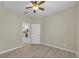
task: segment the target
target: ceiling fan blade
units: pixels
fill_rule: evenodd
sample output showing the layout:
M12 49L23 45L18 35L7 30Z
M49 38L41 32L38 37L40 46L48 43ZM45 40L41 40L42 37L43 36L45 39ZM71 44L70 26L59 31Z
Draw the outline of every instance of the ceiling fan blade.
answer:
M36 2L33 1L29 1L33 4Z
M37 1L35 1L35 4L37 4Z
M36 13L36 10L33 10L34 13Z
M27 9L32 8L32 6L28 7L24 7Z
M44 11L44 8L39 7L40 10Z
M37 4L40 5L46 2L44 1L42 1Z

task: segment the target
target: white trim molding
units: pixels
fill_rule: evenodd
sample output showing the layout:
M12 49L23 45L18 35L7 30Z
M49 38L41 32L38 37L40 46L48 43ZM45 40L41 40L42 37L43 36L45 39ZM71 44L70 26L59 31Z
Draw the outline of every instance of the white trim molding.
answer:
M47 45L48 46L57 48L63 50L68 51L74 53L78 56L79 56L77 51L75 51L68 49L60 47L55 46L50 44L42 43L39 44ZM13 48L0 52L0 54L6 53L12 51L13 51L22 47L24 46L22 45L19 46L14 48Z
M0 54L6 53L12 51L13 51L22 47L24 46L22 45L19 46L14 48L13 48L0 52Z
M44 43L40 43L40 44L47 45L48 46L57 48L63 50L71 52L77 54L77 51L75 51L68 49L56 46L49 44Z

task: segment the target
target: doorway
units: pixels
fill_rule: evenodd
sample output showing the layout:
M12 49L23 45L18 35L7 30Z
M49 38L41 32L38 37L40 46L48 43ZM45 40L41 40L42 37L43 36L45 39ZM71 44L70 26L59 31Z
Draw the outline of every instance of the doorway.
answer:
M22 25L22 41L23 45L26 44L40 44L40 24L31 24L23 22Z

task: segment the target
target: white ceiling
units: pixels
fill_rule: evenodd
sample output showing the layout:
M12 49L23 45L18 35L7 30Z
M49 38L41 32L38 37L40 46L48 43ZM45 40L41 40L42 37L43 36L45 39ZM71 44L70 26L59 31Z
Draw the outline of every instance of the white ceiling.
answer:
M45 11L37 10L36 14L35 12L34 14L32 9L27 9L26 11L25 7L33 5L28 1L12 1L14 2L10 1L6 1L8 2L3 2L4 6L6 6L6 7L19 12L23 13L27 16L36 17L40 17L49 15L60 11L68 8L73 7L77 4L76 2L68 1L46 1L43 5L42 3L41 7L44 7ZM28 12L26 14L23 12Z

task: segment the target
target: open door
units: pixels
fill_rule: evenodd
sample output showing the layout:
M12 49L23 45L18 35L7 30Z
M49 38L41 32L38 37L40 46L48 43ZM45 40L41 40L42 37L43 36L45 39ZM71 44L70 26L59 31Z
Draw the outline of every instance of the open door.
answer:
M22 32L23 36L22 34L22 40L23 44L30 44L30 24L23 22L22 25Z

